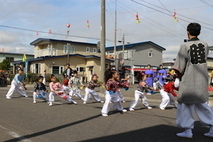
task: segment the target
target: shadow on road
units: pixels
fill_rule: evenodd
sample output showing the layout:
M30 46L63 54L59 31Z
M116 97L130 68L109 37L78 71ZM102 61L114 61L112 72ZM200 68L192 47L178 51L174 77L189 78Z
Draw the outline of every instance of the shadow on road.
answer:
M180 138L176 136L176 133L181 132L184 130L179 128L167 125L160 125L152 127L141 129L124 133L118 134L102 137L87 140L81 141L84 142L212 142L213 140L213 139L205 137L203 135L206 131L207 133L209 129L201 126L202 125L198 122L195 123L195 128L193 131L194 134L193 139L190 139Z
M75 125L81 123L92 120L93 119L100 117L102 117L102 115L97 115L81 120L67 124L56 127L42 131L32 134L19 137L5 141L6 142L14 142L22 140L31 138L35 137L49 133L60 130L61 129Z

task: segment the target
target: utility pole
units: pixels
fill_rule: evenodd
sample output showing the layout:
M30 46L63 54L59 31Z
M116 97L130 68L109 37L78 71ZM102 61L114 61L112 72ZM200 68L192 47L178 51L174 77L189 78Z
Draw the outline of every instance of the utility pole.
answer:
M117 0L115 0L115 23L114 36L114 62L116 69L118 69L117 60L116 48L117 44L116 45L117 41Z
M106 30L105 25L105 4L106 4L105 0L101 0L101 28L100 26L101 32L101 39L100 43L101 55L101 74L100 78L101 76L100 80L104 82L105 80L105 75L104 77L105 73L105 37L106 39L105 35L106 37L105 30Z
M70 45L71 44L67 43L67 63L69 63L69 56L70 52L69 54L70 49Z
M124 57L124 53L125 41L125 34L123 34L123 40L122 38L123 43L122 47L123 55Z

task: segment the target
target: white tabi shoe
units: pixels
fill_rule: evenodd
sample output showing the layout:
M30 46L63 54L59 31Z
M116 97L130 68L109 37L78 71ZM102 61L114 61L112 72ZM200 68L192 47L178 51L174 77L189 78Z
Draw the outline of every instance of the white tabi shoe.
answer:
M11 99L11 97L6 97L6 99Z
M107 114L102 114L102 116L106 117L107 116L109 115Z
M129 108L129 111L135 111L134 108Z
M208 137L213 138L213 127L212 125L209 132L204 134L204 136Z
M147 109L152 110L152 107L148 106Z
M160 106L160 110L165 110L165 108L161 107Z
M188 138L192 138L193 136L191 129L186 129L185 131L181 133L179 133L175 134L179 137Z

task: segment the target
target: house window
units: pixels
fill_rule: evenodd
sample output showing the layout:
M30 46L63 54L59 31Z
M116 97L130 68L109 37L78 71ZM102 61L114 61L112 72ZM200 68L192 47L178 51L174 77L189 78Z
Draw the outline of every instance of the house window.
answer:
M93 53L97 53L97 48L93 48Z
M151 51L149 52L148 53L148 57L153 57L153 53Z
M84 72L85 71L85 67L76 67L77 71L80 72Z
M6 57L6 60L10 61L8 62L13 62L14 61L14 57Z
M64 45L63 52L64 54L68 54L69 53L70 54L75 52L75 47L73 46L68 45Z
M68 53L68 45L64 45L63 49L63 53L66 54Z
M69 46L69 53L71 54L75 52L75 47L73 46Z
M90 52L90 47L86 47L86 52Z
M38 74L42 73L40 72L41 66L41 65L42 64L34 64L33 67L33 73Z
M52 66L52 74L62 74L64 67L62 66Z

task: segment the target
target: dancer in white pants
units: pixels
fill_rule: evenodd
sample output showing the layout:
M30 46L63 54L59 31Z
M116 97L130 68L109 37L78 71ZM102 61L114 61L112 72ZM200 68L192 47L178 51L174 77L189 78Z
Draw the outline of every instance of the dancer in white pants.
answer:
M43 101L47 101L47 94L46 96L47 91L46 87L43 83L43 79L44 77L43 76L39 76L38 78L38 82L36 83L34 87L33 98L33 103L36 103L36 98L39 98L45 100Z
M169 104L175 106L173 107L177 108L176 101L175 103L175 98L173 98L179 96L173 91L178 87L177 82L175 86L175 83L174 85L173 78L169 77L166 77L165 80L164 84L160 91L160 93L162 97L162 101L160 105L159 104L159 108L162 110L166 110L165 109ZM175 80L179 80L178 78Z
M68 94L67 96L63 89L61 84L58 82L57 83L57 78L54 76L52 76L51 81L52 81L49 85L51 92L49 94L49 106L52 106L54 101L55 101L55 96L59 95L60 97L75 104L76 104L78 103L71 99L71 98Z
M139 98L140 98L142 103L146 108L151 109L153 108L151 107L150 107L147 101L147 99L145 95L146 92L148 92L148 89L152 89L152 87L149 87L147 83L146 82L146 77L145 73L141 73L140 76L141 82L140 80L138 88L139 89L135 90L134 96L135 94L135 99L132 104L131 104L129 109L130 111L134 111L134 109L136 106L138 102Z
M63 86L62 85L63 89L68 96L71 91L72 90L69 84L69 77L67 76L65 76L65 81L64 79Z
M11 99L12 96L15 90L22 96L24 97L28 97L26 94L24 80L24 76L22 75L23 73L23 69L19 68L18 71L18 75L17 73L11 83L11 86L6 96L7 99Z
M184 128L186 130L183 132L175 134L179 137L189 138L193 138L192 130L194 127L194 120L193 113L195 112L202 123L209 126L210 128L209 132L204 134L204 136L213 138L213 112L211 108L208 104L209 99L208 90L208 76L207 63L207 59L209 48L208 44L203 41L198 39L198 35L200 34L201 28L200 24L196 23L190 23L187 27L187 32L189 40L185 43L181 45L173 68L176 69L175 72L181 74L182 78L180 79L180 83L178 95L178 108L176 122L178 127Z
M103 102L102 100L101 102L101 99L98 93L94 90L96 86L97 87L100 87L101 85L102 84L98 84L98 78L97 74L93 74L91 78L91 80L88 84L88 85L85 89L85 95L83 100L84 100L83 104L84 104L88 103L86 102L89 101L90 97L91 94L92 98L98 102L104 103Z
M169 105L173 105L176 109L177 106L176 105L174 96L172 94L165 91L163 90L165 89L161 89L160 92L162 98L161 105L160 103L159 107L161 110L165 110L165 108Z
M113 107L117 109L118 111L127 112L127 110L122 108L121 102L121 98L119 97L119 93L118 91L120 88L121 87L127 88L129 86L124 82L120 82L119 80L119 76L117 71L113 71L112 69L111 73L109 73L106 77L108 80L106 84L105 98L105 102L102 108L101 112L103 116L108 116L108 113L110 109L111 103L113 103Z
M71 88L69 94L69 95L73 97L74 96L81 98L82 101L83 99L83 98L81 94L81 92L79 88L79 86L85 87L84 86L82 82L78 77L78 75L77 71L73 71L73 77L69 79L69 83L68 83Z

